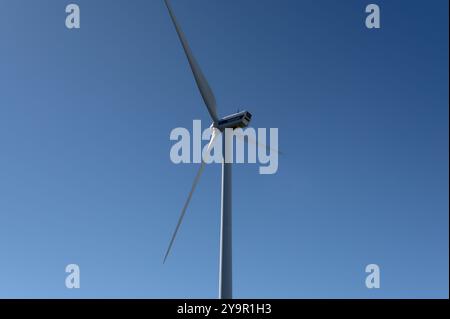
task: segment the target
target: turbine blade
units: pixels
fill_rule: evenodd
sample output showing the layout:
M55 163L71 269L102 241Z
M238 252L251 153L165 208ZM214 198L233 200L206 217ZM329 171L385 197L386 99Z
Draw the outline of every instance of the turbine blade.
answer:
M256 140L249 136L245 136L240 134L236 134L236 138L237 137L243 141L246 142L253 144L259 147L265 148L267 151L271 150L279 154L280 155L284 154L283 153L277 149L271 147L263 143L257 142ZM247 139L244 138L247 137Z
M194 180L191 190L185 203L182 210L177 224L174 232L165 255L163 263L165 263L166 260L170 252L181 224L185 215L186 211L196 187L203 172L205 167L205 163L202 161L201 165Z
M205 161L202 160L202 162L193 183L189 194L185 203L183 207L179 218L174 232L171 239L167 250L164 259L163 264L165 263L168 256L175 240L176 236L184 218L187 208L191 200L193 194L199 182L201 176L204 170L206 165ZM220 134L220 130L213 128L212 136L209 144L207 149L208 155L215 141Z
M214 122L218 122L218 119L215 96L206 79L190 48L186 38L178 22L170 4L168 0L164 0L172 21L175 27L177 33L180 40L189 63L197 85L206 106L210 115Z

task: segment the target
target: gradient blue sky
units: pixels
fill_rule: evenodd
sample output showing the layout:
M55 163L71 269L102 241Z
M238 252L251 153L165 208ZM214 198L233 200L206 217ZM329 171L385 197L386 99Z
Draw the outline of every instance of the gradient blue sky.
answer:
M216 94L222 116L244 108L254 113L254 127L278 127L282 152L277 175L260 176L256 165L236 165L234 171L234 292L236 298L349 298L448 297L449 245L449 198L448 1L227 0L172 0L173 6L196 55ZM169 156L169 133L174 127L191 127L193 118L210 123L163 1L75 0L81 7L81 30L69 31L64 26L66 0L0 0L0 297L32 297L217 298L218 287L220 188L220 164L208 167L197 190L168 262L162 265L163 255L197 168L193 165L172 165ZM367 30L364 25L366 4L378 3L382 11L382 30ZM65 265L76 262L81 268L81 290L65 289ZM365 289L365 266L373 262L381 266L381 290Z

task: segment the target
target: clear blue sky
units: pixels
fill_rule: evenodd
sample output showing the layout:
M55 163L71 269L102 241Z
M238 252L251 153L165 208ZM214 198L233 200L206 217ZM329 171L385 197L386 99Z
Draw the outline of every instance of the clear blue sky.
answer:
M254 127L278 127L282 152L277 175L260 176L256 165L236 165L234 171L234 292L236 298L347 298L448 297L449 199L448 1L232 0L171 0L175 10L194 51L215 92L222 116L244 108L254 113ZM220 165L211 165L205 172L168 261L162 265L164 252L197 169L196 165L173 165L169 157L169 132L176 127L191 127L193 118L209 123L209 118L162 0L118 0L74 1L81 6L81 30L69 31L64 26L66 0L0 0L0 297L31 297L216 298L218 290L220 187ZM372 2L381 5L382 30L365 29L365 6ZM381 268L381 290L365 289L365 265L376 262ZM81 290L65 289L65 265L72 263L81 265Z

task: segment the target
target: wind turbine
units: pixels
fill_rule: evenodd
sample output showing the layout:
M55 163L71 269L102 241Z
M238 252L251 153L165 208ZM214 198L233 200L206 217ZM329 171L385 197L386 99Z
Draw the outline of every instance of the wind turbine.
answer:
M224 131L228 128L230 129L243 128L247 127L251 120L252 115L249 112L245 111L230 115L220 119L217 112L216 101L214 94L199 66L190 48L186 38L176 18L172 8L168 0L164 0L170 16L182 45L199 90L211 118L213 122L211 126L212 130L211 139L206 153L207 155L218 137L222 134L223 155L222 168L221 219L220 248L219 298L224 299L232 299L232 164L225 161L232 145L231 143L226 143ZM164 264L169 254L193 194L205 167L206 163L202 160L201 164L181 213L177 224L164 258Z

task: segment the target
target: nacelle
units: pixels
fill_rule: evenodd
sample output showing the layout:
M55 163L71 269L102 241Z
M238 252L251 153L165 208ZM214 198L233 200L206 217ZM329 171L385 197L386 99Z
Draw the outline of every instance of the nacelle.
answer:
M250 113L246 111L243 111L238 113L230 115L218 121L217 125L218 126L216 127L222 131L227 128L231 128L233 129L240 128L244 128L248 126L250 122L252 117L251 113Z

